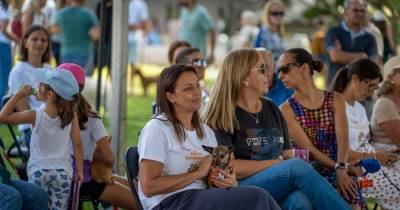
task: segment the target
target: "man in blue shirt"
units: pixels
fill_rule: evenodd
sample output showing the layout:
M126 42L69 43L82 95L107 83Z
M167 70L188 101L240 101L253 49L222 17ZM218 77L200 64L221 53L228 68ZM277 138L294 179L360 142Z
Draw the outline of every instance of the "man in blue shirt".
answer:
M355 60L362 58L369 58L380 64L375 38L370 34L364 31L361 26L362 22L365 18L366 12L366 3L362 0L345 0L344 5L344 19L339 26L333 27L328 30L326 37L326 46L330 59L328 76L328 80L327 84L330 85L335 75L339 68L350 63Z
M214 53L216 34L213 21L209 14L204 6L198 4L196 0L178 0L179 5L183 7L180 14L181 22L181 39L186 41L190 43L192 47L199 48L201 52L204 56L208 58L209 62L212 63L214 59ZM206 43L208 37L210 48L210 52L211 53L207 54L207 47Z

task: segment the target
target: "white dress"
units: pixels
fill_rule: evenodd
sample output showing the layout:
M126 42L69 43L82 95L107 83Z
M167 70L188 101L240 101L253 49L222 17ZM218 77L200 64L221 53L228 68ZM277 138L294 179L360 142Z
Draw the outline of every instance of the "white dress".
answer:
M373 187L363 189L363 193L365 197L370 197L375 199L381 209L400 210L400 161L396 161L392 166L382 166L381 170L375 173L366 175L366 179L373 179ZM348 122L350 150L362 152L375 152L376 148L369 143L371 138L369 124L365 109L361 104L357 102L353 105L349 105L346 101L346 111Z

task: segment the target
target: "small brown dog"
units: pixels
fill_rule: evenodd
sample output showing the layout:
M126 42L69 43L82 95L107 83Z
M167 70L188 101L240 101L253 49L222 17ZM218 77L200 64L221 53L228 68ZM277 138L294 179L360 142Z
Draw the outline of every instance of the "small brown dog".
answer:
M208 188L214 187L214 185L212 184L210 176L212 175L216 176L220 179L224 179L225 178L223 174L219 172L221 171L219 170L223 170L226 172L230 174L232 174L233 170L231 166L229 165L232 157L231 153L233 152L233 147L231 146L228 147L223 145L218 145L218 146L214 148L203 145L202 144L203 149L209 153L213 156L213 161L207 178L207 182Z
M114 182L114 180L112 168L106 165L100 160L99 160L94 157L98 157L98 155L93 155L94 158L93 159L91 165L91 175L94 180L100 183L113 184ZM96 145L94 152L94 153L98 153L100 152Z

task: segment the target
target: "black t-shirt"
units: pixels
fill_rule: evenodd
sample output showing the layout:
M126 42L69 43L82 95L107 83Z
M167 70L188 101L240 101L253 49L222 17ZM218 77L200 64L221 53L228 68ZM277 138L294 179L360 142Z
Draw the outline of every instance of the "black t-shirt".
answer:
M219 144L226 145L233 145L234 147L235 158L239 159L256 160L262 160L279 159L282 155L283 150L291 149L292 147L291 139L289 137L286 123L278 107L272 101L262 98L262 110L257 114L250 113L237 106L236 105L235 114L240 125L240 129L231 134L224 131L215 131L216 137ZM260 123L255 123L257 118Z

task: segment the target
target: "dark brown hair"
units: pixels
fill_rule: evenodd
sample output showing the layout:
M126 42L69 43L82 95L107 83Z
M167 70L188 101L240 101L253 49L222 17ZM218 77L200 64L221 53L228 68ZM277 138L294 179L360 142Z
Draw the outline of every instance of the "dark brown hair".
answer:
M167 98L167 92L174 93L175 91L177 81L183 73L188 72L196 73L195 69L192 67L184 65L173 65L164 69L161 73L157 83L157 111L154 119L161 119L156 117L164 113L169 122L171 122L177 137L181 142L185 140L185 132L183 127L180 121L176 118L176 114L174 110L173 105ZM196 132L198 138L201 139L204 137L204 131L200 117L199 112L197 111L193 113L191 121Z
M76 97L74 100L70 101L64 99L57 94L49 85L45 84L43 84L46 90L54 92L55 96L56 96L55 103L56 107L58 111L57 114L60 119L61 119L61 123L60 127L63 129L64 128L69 124L71 123L74 117L76 101Z
M77 111L76 111L78 118L80 130L85 130L86 128L85 124L89 121L88 120L89 117L98 118L100 119L100 117L97 112L93 109L88 101L84 97L81 93L78 93L77 98Z
M190 43L187 42L182 40L177 40L173 42L170 46L168 50L168 60L171 65L174 61L173 60L173 56L176 49L180 47L191 47Z
M50 37L49 33L45 27L38 25L31 25L26 31L23 36L20 43L20 52L21 60L27 62L28 60L29 54L28 50L24 46L26 41L33 32L41 30L42 31L46 34L47 38L47 44L48 42L47 48L41 59L42 64L45 63L49 63L51 57L50 44Z
M188 64L192 61L189 60L190 55L191 55L195 53L200 53L200 50L197 48L193 48L189 47L189 48L184 49L179 52L176 58L176 64Z
M368 79L372 80L378 78L381 82L382 80L382 75L380 71L380 69L372 60L366 58L362 59L359 59L339 69L339 70L335 75L332 85L331 89L342 94L349 83L351 79L352 75L357 75L357 76L360 80L364 80Z
M378 97L382 96L383 95L389 94L393 92L393 84L391 83L390 78L394 76L395 74L399 74L400 72L400 68L395 68L388 74L387 78L379 89L377 93Z
M293 49L286 50L285 53L290 53L293 57L296 63L303 64L305 63L309 65L311 76L313 73L313 71L321 72L323 68L324 67L322 62L318 60L313 60L312 56L309 52L304 49L300 48L291 48Z

